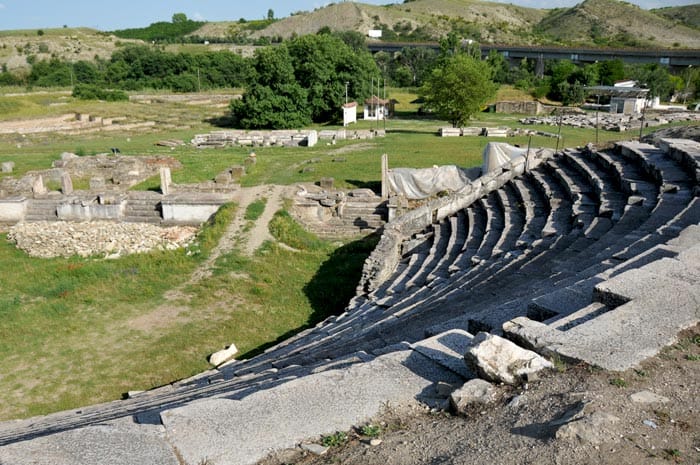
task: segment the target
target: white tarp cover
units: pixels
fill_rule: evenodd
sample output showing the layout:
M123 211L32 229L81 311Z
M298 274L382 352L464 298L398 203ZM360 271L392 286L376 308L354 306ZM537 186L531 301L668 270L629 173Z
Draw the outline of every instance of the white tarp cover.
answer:
M443 191L454 192L458 192L471 182L463 170L454 165L443 166L423 169L399 168L395 168L388 171L387 176L390 192L403 195L408 199L416 200L419 199L424 199Z
M525 158L527 149L517 147L507 143L501 142L489 142L484 149L482 161L482 174L484 174L497 169L514 158L521 157ZM533 151L531 148L531 155Z

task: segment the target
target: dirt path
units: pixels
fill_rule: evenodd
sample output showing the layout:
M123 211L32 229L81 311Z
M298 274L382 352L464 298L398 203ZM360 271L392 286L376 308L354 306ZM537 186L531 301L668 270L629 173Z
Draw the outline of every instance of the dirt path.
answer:
M263 185L246 188L242 188L230 199L237 203L236 214L217 245L206 260L195 270L189 280L177 287L172 289L165 294L166 299L170 301L181 299L186 297L184 290L187 286L192 285L212 275L214 265L218 258L238 247L245 255L250 256L262 245L265 240L274 240L269 231L269 222L277 211L282 208L285 196L289 194L293 188L288 186ZM264 211L247 232L245 228L248 222L245 218L246 210L251 203L262 198L267 199Z

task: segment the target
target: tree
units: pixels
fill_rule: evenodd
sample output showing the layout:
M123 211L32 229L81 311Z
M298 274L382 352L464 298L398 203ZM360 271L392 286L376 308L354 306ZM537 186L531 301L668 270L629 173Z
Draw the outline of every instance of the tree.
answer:
M464 125L472 115L480 111L482 106L490 99L494 97L498 86L491 79L491 69L488 64L467 54L460 53L446 59L442 66L436 67L421 89L421 94L425 101L427 107L435 111L442 117L451 122L454 127Z
M297 82L308 91L308 105L313 121L325 122L339 117L339 109L345 98L345 83L349 82L350 96L353 98L366 96L362 91L369 83L372 77L378 76L378 69L369 51L355 51L335 35L321 34L323 35L308 35L295 38L288 43L289 51L294 67L294 75Z
M267 20L269 21L273 21L274 19L274 11L272 9L268 9L267 14Z
M186 23L188 20L186 14L182 13L176 13L174 14L173 14L171 22L174 24L182 23Z
M311 123L311 116L308 104L308 95L306 90L296 81L291 57L287 46L283 44L277 47L268 47L257 50L254 59L254 74L253 83L247 90L241 100L233 100L230 106L232 119L237 127L248 128L285 129L305 126Z

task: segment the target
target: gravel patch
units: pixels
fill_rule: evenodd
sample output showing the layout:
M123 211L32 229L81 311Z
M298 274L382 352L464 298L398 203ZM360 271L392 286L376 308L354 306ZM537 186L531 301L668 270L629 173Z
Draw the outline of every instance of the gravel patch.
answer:
M19 223L10 228L7 239L31 256L41 258L68 257L76 255L83 257L98 256L113 258L135 253L143 253L155 250L172 250L189 245L195 238L198 228L188 226L160 227L155 225L142 223L122 223L101 221L77 223L70 222L41 222Z

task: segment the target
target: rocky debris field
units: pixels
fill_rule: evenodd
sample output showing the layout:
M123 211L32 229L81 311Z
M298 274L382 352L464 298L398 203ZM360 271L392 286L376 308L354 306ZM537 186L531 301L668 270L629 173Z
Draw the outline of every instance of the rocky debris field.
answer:
M83 257L98 256L113 258L135 253L142 253L154 250L172 250L189 245L194 241L198 228L189 226L162 227L144 223L120 223L103 221L78 223L68 222L43 222L19 223L11 227L7 237L20 249L35 257L45 258L79 256Z
M574 114L543 116L520 118L519 123L527 125L541 125L558 126L560 122L565 126L594 129L597 124L600 129L612 131L618 131L622 132L636 129L639 130L642 118L642 114L627 114L611 113L600 111L597 118L594 114L589 113L585 114ZM644 116L644 126L658 126L670 123L692 121L700 121L700 113L683 112L654 115L650 113Z

